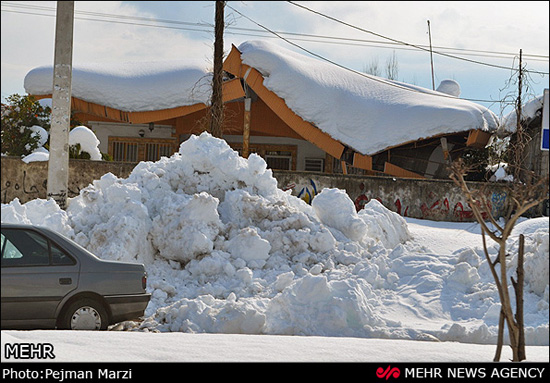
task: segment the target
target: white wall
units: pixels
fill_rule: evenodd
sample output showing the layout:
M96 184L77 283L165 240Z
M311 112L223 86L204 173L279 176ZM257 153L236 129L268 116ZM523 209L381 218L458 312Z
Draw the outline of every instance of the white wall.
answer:
M149 124L128 124L94 121L89 121L89 128L93 130L100 142L99 148L101 152L108 153L108 136L127 137L140 137L139 133L142 129L145 138L171 138L173 130L172 126L162 125L155 125L153 131L149 131ZM305 170L305 158L318 158L325 159L325 152L314 145L307 141L292 138L261 136L254 136L249 139L251 144L295 145L297 145L297 157L296 170ZM242 143L242 136L238 135L227 135L223 138L232 143Z
M308 141L291 138L263 136L254 136L250 138L250 144L262 144L285 145L297 145L297 157L296 170L301 171L305 170L305 158L318 158L325 159L326 155L324 151L320 149ZM242 136L238 135L225 135L224 138L228 143L242 143Z
M89 121L89 128L93 130L100 142L99 148L101 152L108 153L108 136L127 137L141 137L139 133L143 129L143 137L156 138L172 138L172 127L165 125L154 125L154 129L150 132L148 124L126 124L105 122Z

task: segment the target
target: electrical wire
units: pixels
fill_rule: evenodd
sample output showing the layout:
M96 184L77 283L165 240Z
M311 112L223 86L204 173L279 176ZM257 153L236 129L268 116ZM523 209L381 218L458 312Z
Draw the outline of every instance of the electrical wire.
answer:
M336 62L309 50L289 40L250 18L234 8L227 4L226 6L251 22L275 35L284 41L309 54L331 64L371 80L387 85L411 92L439 97L454 99L458 99L453 96L441 93L429 92L423 92L419 90L400 85L392 81L386 80L360 72L342 65ZM503 100L487 100L475 99L461 98L461 100L465 100L475 102L495 103L499 102L503 102Z
M381 41L344 37L311 34L291 32L276 31L279 35L296 36L291 40L324 43L338 44L356 46L365 46L383 48L389 48L414 51L420 48L424 50L429 49L425 46L417 44L408 44L412 46L403 48L403 43L391 41ZM89 16L111 18L116 21L84 18L76 18L81 20L111 22L123 24L164 28L168 27L154 24L126 23L119 22L115 19L144 21L148 22L181 25L196 27L200 27L213 28L213 24L163 19L111 14L96 12L75 10L75 14L80 14ZM465 55L495 58L503 58L517 57L516 53L481 50L475 50L463 48L455 48L439 46L432 47L443 50L460 51ZM266 35L255 34L259 32L265 33L266 31L260 29L256 29L227 26L225 31L234 35L240 35L260 37L266 37ZM2 6L55 12L56 8L26 4L19 4L8 2L2 2ZM534 54L523 53L523 57L528 57L533 61L547 61L549 56ZM18 11L4 9L5 12L17 13L44 16L55 16L50 15ZM210 29L169 28L201 32L210 32ZM233 30L237 31L252 32L250 33L230 32ZM388 47L378 46L380 45L388 45ZM299 6L300 5L289 2L294 5Z
M228 27L226 29L255 32L251 34L235 32L227 32L237 35L245 35L267 37L263 35L253 34L259 32L268 33L274 36L267 36L281 39L313 56L365 77L403 89L419 93L423 92L403 86L353 70L306 49L289 40L312 42L366 46L365 43L394 45L394 49L430 51L421 45L411 44L394 39L357 27L294 2L287 1L291 4L343 24L390 41L389 42L329 36L299 33L274 31L258 23L227 4L225 5L262 29L258 30L248 28ZM129 25L184 30L211 33L213 28L213 24L172 20L110 14L96 12L75 10L75 14L79 14L89 16L110 18L115 20L106 20L82 17L74 17L81 20L107 22ZM24 4L6 2L2 2L2 6L9 6L40 11L55 11L57 8ZM507 58L503 56L491 56L492 54L509 55L516 55L512 53L462 49L458 48L437 47L438 49L461 50L475 53L469 55L479 55L485 53L486 57ZM432 51L434 53L453 58L498 68L517 71L517 69L481 62L440 52ZM123 20L134 20L158 23L181 25L193 27L205 27L208 29L198 29L183 27L173 27L154 24L149 24L120 21ZM2 9L3 12L27 14L42 16L55 16L55 14L50 15L44 14ZM505 100L486 100L461 98L470 101L490 103L502 102ZM533 59L549 57L544 55L524 54L524 56L529 56ZM523 70L529 73L547 74L549 73L530 70ZM453 96L442 94L435 94L436 96L454 98ZM284 38L283 35L295 36L291 38ZM387 47L374 46L380 48Z
M296 3L292 1L286 1L290 4L331 20L352 28L393 42L399 44L406 46L413 47L417 49L425 51L430 52L430 49L414 44L409 43L388 37L375 32L364 29L348 23L333 17L314 10L305 6ZM453 55L437 51L431 50L432 53L451 58L465 61L477 64L482 65L503 69L517 71L518 69L483 62ZM550 73L532 70L524 70L524 72L540 74L546 75L550 74Z

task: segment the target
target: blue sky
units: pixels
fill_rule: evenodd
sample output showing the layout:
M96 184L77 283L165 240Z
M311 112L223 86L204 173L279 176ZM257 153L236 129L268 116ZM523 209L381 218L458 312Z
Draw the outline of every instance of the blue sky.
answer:
M511 81L513 67L517 68L519 49L523 50L525 66L532 71L549 72L549 2L340 2L230 1L225 12L227 27L224 40L226 50L247 40L264 39L294 50L300 50L261 27L275 31L295 44L347 67L361 71L375 62L383 69L391 55L395 55L398 67L398 80L428 88L432 87L430 52L396 42L429 48L428 19L430 23L432 43L435 50L455 57L433 54L435 88L443 79L455 79L462 88L461 97L478 100L498 114L506 112L500 102L516 91L515 80ZM76 1L73 63L179 59L199 61L211 67L215 1L126 1L120 2ZM25 74L36 66L52 65L56 2L3 1L1 17L2 80L1 85L2 99L13 93L24 94L23 82ZM548 74L529 73L527 96L539 96L549 85ZM349 25L337 22L327 17L335 18ZM295 4L306 6L311 10L303 9Z

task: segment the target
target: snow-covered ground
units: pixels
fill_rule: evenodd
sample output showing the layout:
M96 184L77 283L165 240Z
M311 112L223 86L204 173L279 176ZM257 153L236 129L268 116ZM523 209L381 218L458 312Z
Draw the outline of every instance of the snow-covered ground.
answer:
M205 133L182 143L179 153L158 162L141 162L126 180L107 173L71 200L65 212L52 201L34 200L22 205L16 200L2 207L2 222L19 222L46 225L75 240L102 258L144 263L149 276L148 289L153 295L142 324L126 323L119 332L79 333L56 331L2 331L2 342L46 342L54 344L58 360L85 361L231 361L235 360L312 361L492 361L500 306L497 291L483 254L479 226L475 223L455 223L405 219L373 200L357 213L351 200L341 189L323 189L309 204L277 188L277 183L261 157L240 158L226 143ZM549 222L547 218L523 219L508 242L510 273L514 275L519 233L525 234L525 318L528 361L548 361L549 328ZM499 250L494 243L487 244L492 256ZM507 346L502 359L509 358Z
M138 362L277 362L437 362L468 363L492 362L496 347L492 345L469 344L454 342L436 342L341 337L261 335L190 333L156 333L111 331L107 332L80 332L76 335L70 331L2 331L2 362L18 360L4 358L4 343L48 343L52 345L55 359L46 361L61 362L96 362L100 363L119 362L127 363ZM548 346L527 346L526 351L528 362L548 362ZM503 347L501 361L511 361L512 355L510 347Z

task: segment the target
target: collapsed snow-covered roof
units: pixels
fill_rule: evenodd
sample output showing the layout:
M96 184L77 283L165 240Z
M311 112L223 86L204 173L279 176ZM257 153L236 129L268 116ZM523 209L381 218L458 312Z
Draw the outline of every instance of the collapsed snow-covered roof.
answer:
M458 84L454 83L436 91L356 72L261 41L249 41L233 49L224 63L225 70L237 78L224 82L224 101L240 99L246 94L240 83L249 83L248 74L238 72L244 68L254 70L258 86L251 88L256 92L260 86L265 92L262 101L268 96L272 98L269 108L280 117L284 112L293 114L291 121L283 119L294 132L315 144L337 159L347 151L353 158L350 164L365 169L371 169L370 157L385 150L423 139L465 132L468 140L483 146L484 139L498 127L497 117L486 107L456 97L460 91ZM72 87L73 109L92 117L100 117L112 121L143 123L177 118L207 108L211 92L210 86L211 74L203 67L180 61L161 62L75 65L73 69ZM33 69L26 76L24 85L27 93L44 98L52 93L52 66ZM486 135L482 140L467 132Z
M191 65L182 61L161 61L157 62L133 62L100 64L90 63L73 66L72 77L72 95L82 100L129 112L159 110L208 102L210 95L210 86L211 74L203 68L197 65ZM52 94L53 66L43 66L32 70L25 76L24 85L26 92L36 96Z
M528 124L537 117L541 117L542 113L544 98L544 93L543 95L533 98L529 100L522 105L521 116L521 122L524 124ZM503 117L500 126L499 130L499 134L504 135L510 134L516 132L517 124L517 112L515 109Z
M88 119L96 118L118 122L145 123L179 117L207 108L211 94L211 82L212 74L202 66L181 60L175 61L105 63L89 63L72 66L72 109ZM31 70L24 79L24 86L27 93L39 98L52 96L53 66L43 66ZM243 91L238 83L230 81L224 84L224 101L242 97Z
M285 49L262 41L251 41L241 44L238 48L243 63L259 71L264 78L263 85L284 100L292 111L333 138L365 155L372 155L391 147L425 138L474 130L489 132L496 130L498 126L497 116L485 107L446 93L428 90L417 86L384 79L348 70L330 63Z

